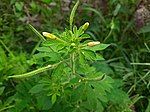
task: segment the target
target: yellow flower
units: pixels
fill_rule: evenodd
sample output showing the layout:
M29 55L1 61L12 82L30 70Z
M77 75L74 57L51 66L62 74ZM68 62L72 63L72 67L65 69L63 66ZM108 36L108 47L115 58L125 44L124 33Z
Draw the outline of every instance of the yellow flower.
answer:
M94 42L90 42L86 44L91 47L97 45L101 43L98 41L92 41Z

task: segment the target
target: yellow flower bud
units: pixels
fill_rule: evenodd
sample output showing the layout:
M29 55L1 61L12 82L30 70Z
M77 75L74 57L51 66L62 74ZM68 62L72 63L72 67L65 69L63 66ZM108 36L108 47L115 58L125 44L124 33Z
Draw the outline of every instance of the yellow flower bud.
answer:
M92 47L101 43L98 41L94 41L96 42L90 42L86 44L91 47Z
M43 36L45 36L46 37L54 40L58 38L59 37L57 37L54 35L47 32L42 32Z
M88 28L89 24L87 21L83 26L84 27L82 27L84 31Z

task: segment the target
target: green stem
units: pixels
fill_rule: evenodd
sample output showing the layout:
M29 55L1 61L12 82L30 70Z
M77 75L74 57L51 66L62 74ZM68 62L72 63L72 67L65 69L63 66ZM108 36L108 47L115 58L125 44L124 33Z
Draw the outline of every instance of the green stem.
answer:
M13 57L15 57L13 54L5 44L1 39L0 42L9 54Z
M72 71L72 75L76 74L75 73L75 53L72 53L71 55L71 59Z
M30 56L32 57L36 50L39 46L42 41L41 39L36 45L32 51Z
M111 35L113 31L113 29L111 29L109 33L106 38L105 38L103 42L105 42Z

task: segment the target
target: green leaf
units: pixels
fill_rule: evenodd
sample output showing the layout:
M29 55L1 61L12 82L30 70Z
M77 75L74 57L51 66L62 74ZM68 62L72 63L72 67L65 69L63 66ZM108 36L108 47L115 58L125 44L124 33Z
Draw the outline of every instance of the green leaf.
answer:
M96 51L100 51L105 49L110 45L108 44L99 44L91 47L89 46L84 47L83 49L91 50L95 52Z
M82 54L84 55L87 60L92 60L90 61L95 60L96 60L96 55L93 51L89 50L84 50L86 49L82 50Z
M147 25L140 29L141 30L137 33L139 34L143 33L147 33L150 32L150 24Z
M5 88L3 85L1 88L0 86L0 94L1 96Z
M150 99L148 99L148 105L145 111L145 112L149 112L150 110Z
M36 99L37 99L37 104L38 108L40 108L42 110L49 110L52 106L51 100L49 96L43 95L39 94L41 95L38 95Z
M37 50L41 52L53 52L51 51L53 50L48 47L38 47Z
M96 58L97 62L99 59L100 61L105 60L102 55L98 54L96 54Z
M37 6L36 2L32 1L30 4L31 7L34 11L37 7Z
M57 99L57 94L53 94L51 100L53 105L56 101Z
M79 54L79 64L85 64L86 62L85 57L82 53L81 51Z
M82 39L86 39L90 38L90 35L86 34L83 34L79 37Z
M16 1L15 6L18 11L22 11L24 4L23 2L17 2Z
M31 88L29 92L33 94L38 93L42 91L43 91L43 89L45 85L46 84L39 84L35 85L35 86Z
M39 59L48 57L49 59L47 60L51 61L55 61L55 62L60 60L61 58L59 54L60 53L52 52L48 52L50 53L44 52L45 53L42 52L40 53L38 53L33 56L35 59Z

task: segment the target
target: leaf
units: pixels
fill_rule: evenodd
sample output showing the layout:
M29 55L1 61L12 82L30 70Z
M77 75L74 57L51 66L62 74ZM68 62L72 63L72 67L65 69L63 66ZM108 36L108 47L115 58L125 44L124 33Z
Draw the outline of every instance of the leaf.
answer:
M1 88L0 86L0 94L1 96L5 88L3 85Z
M86 62L85 57L82 53L81 51L79 54L79 64L85 64Z
M82 54L84 55L87 60L95 60L96 59L96 55L93 51L87 50L82 50Z
M94 112L103 112L104 110L104 108L101 102L99 101L97 101L97 110Z
M38 95L36 99L37 99L37 104L38 108L40 108L42 110L49 110L52 106L51 100L49 96L43 95L39 94L41 95Z
M150 24L147 25L140 29L141 30L137 33L139 34L143 33L147 33L150 32Z
M23 2L17 2L16 1L15 6L18 11L22 11L24 3L23 5Z
M20 112L24 110L22 109L24 109L28 106L28 102L26 100L22 100L22 98L20 101L20 99L16 101L16 107L17 111L21 111Z
M102 55L98 54L96 54L96 60L101 60L99 61L105 60Z
M38 53L34 55L34 58L37 59L48 57L49 59L47 60L51 61L55 61L55 62L60 60L61 59L59 54L54 52L48 52L50 53L43 52L45 53L40 52L42 53Z
M63 72L63 71L65 68L64 64L61 64L59 65L54 69L52 74L55 76L61 75Z
M87 88L87 99L88 105L88 109L93 110L97 109L96 108L97 102L97 96L96 96L94 91L93 90L89 85ZM87 106L86 104L85 106Z
M53 94L51 100L53 105L56 101L57 97L57 95L56 94Z
M83 34L79 37L82 39L86 39L90 38L90 35L86 34Z
M105 49L110 45L108 44L99 44L91 47L89 46L84 47L83 49L91 50L95 52L96 51L100 51Z
M48 47L38 47L37 50L41 52L52 52L52 50Z
M43 89L45 85L46 84L39 84L35 85L35 86L31 88L29 92L33 94L38 93L42 91L43 91Z
M145 112L149 112L150 110L150 99L148 99L148 105L145 111Z

